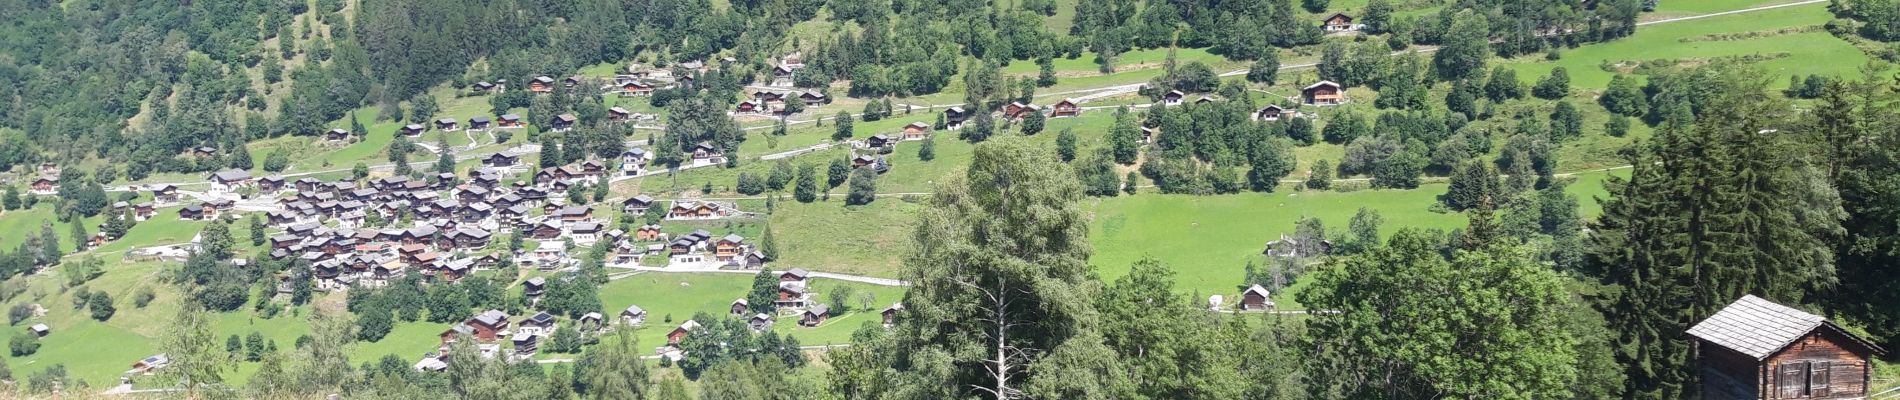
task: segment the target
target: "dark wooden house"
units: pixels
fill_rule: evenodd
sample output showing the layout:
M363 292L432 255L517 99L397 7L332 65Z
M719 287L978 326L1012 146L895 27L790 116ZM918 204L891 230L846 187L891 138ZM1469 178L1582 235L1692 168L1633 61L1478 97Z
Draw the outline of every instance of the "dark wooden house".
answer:
M1342 13L1336 13L1322 20L1322 29L1326 32L1349 32L1358 30L1359 25L1355 24L1352 17Z
M1697 340L1703 396L1709 399L1861 399L1867 396L1873 369L1872 359L1885 351L1880 347L1845 330L1820 316L1782 305L1751 295L1746 295L1689 329L1686 333Z
M1051 118L1070 117L1079 115L1081 109L1077 101L1070 99L1065 99L1056 103L1051 106Z

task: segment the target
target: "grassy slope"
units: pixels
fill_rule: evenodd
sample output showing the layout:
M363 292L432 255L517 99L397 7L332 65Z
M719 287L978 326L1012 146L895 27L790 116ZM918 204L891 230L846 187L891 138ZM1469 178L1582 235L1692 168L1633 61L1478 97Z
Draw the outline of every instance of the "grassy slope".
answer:
M665 334L698 312L705 312L716 317L725 316L731 301L746 296L754 276L745 274L709 274L641 273L629 278L613 281L601 288L602 301L609 314L616 314L630 305L638 305L650 313L645 325L635 333L643 348L665 345ZM901 290L897 288L815 279L810 286L819 302L829 302L824 294L836 285L847 284L860 292L871 292L875 298L872 311L846 313L815 328L798 327L794 317L782 317L773 329L779 333L796 335L804 345L847 342L851 332L865 321L873 321L877 310L901 298ZM672 323L665 321L670 314Z
M1630 38L1565 51L1561 60L1553 62L1523 59L1507 62L1509 66L1516 69L1520 78L1530 82L1549 73L1556 66L1564 66L1570 74L1574 88L1603 88L1614 73L1604 71L1599 64L1627 61L1658 59L1692 59L1787 52L1787 57L1762 62L1755 64L1770 77L1781 77L1796 73L1840 75L1852 73L1867 60L1867 56L1848 44L1821 31L1762 37L1744 40L1683 42L1678 39L1714 34L1760 31L1823 24L1832 18L1822 3L1767 11L1722 16L1689 21L1643 26ZM1785 79L1776 79L1775 86L1785 85Z

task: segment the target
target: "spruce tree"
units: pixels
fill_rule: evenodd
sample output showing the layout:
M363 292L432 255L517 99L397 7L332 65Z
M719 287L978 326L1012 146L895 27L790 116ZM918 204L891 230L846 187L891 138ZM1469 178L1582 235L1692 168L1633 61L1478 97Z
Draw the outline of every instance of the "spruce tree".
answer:
M1476 159L1473 159L1460 163L1450 178L1447 192L1441 197L1441 201L1448 207L1454 210L1463 211L1477 206L1484 201L1496 201L1499 191L1497 173L1492 169L1490 164Z
M1128 111L1125 106L1117 110L1114 124L1109 133L1110 149L1114 162L1126 165L1133 164L1139 156L1139 145L1140 133L1138 123Z

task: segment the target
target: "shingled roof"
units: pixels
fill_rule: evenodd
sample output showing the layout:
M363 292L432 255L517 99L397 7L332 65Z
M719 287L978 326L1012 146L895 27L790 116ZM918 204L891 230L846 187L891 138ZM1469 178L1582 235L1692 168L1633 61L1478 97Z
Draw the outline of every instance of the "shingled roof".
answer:
M1765 358L1826 323L1823 317L1771 302L1753 295L1746 295L1689 329L1687 333L1710 343L1759 359Z

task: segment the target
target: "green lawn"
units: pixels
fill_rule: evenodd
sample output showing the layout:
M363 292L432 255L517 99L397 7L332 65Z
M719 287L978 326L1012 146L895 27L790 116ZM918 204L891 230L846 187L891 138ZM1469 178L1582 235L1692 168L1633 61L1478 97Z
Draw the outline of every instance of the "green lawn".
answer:
M1123 275L1131 263L1146 257L1156 257L1179 272L1179 288L1213 294L1235 292L1234 285L1241 281L1243 266L1250 260L1260 262L1265 243L1293 230L1295 223L1303 217L1319 217L1331 230L1341 230L1360 206L1380 211L1388 234L1400 226L1447 229L1463 226L1462 215L1433 213L1427 209L1444 190L1443 184L1432 184L1416 190L1369 190L1353 192L1292 192L1286 188L1271 194L1250 193L1216 196L1145 194L1093 200L1083 206L1091 212L1090 236L1096 252L1091 263L1100 269L1106 281Z
M1646 17L1663 17L1687 15L1696 15L1743 9L1753 7L1796 2L1798 0L1672 0L1668 1L1659 1L1654 12L1646 15Z
M1683 42L1679 39L1721 33L1752 32L1823 24L1833 18L1824 4L1810 4L1767 11L1746 13L1640 27L1634 36L1610 42L1590 45L1564 51L1561 61L1544 61L1541 55L1504 62L1527 82L1533 82L1557 66L1564 66L1570 74L1574 89L1604 88L1613 74L1600 67L1607 63L1660 59L1688 59L1692 61L1728 56L1786 54L1788 56L1754 63L1770 77L1783 77L1793 74L1844 74L1852 72L1865 63L1867 56L1849 44L1822 31L1786 34L1740 40ZM1707 3L1733 3L1753 0L1718 0ZM1774 85L1785 85L1786 79L1775 79ZM1724 5L1720 10L1741 8Z
M630 305L638 305L649 313L644 327L638 329L635 335L643 349L665 345L665 334L700 311L718 317L725 317L733 300L744 297L749 290L754 276L747 274L706 273L657 273L649 272L610 282L601 288L602 302L607 311L602 313L613 317ZM852 331L866 321L875 321L876 311L902 298L903 289L814 278L809 286L819 302L830 302L825 293L838 285L851 285L860 293L872 293L874 298L870 312L848 312L815 328L799 327L795 317L783 317L775 324L774 331L797 336L804 345L847 342ZM858 304L853 300L849 306L857 308ZM673 321L666 322L669 315Z
M841 195L828 202L800 203L793 201L781 203L771 217L775 238L779 241L780 257L774 264L775 268L799 267L813 270L888 277L895 277L903 254L908 250L915 217L924 205L911 203L897 197L884 197L863 206L844 206Z

